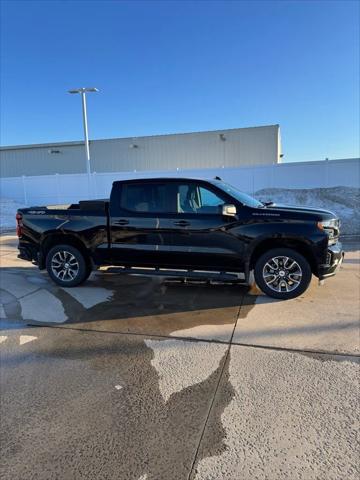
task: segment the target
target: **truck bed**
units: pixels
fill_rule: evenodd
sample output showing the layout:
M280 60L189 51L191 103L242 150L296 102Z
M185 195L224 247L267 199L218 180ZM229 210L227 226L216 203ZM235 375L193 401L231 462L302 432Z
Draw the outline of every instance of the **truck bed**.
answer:
M28 215L45 215L88 214L93 214L97 215L106 214L108 210L109 203L109 199L97 199L95 200L85 200L78 203L59 205L35 206L24 208L18 209L18 213L19 213L25 216Z

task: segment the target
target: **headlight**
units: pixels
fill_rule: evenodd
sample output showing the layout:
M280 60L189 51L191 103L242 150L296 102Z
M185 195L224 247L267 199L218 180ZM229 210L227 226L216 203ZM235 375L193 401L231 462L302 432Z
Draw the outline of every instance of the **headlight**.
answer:
M330 219L332 220L327 220L318 222L317 225L318 228L323 231L327 234L330 240L339 235L339 220L337 219Z
M332 219L330 220L322 221L317 223L317 225L319 229L323 230L327 228L337 228L338 224L338 220L336 219Z

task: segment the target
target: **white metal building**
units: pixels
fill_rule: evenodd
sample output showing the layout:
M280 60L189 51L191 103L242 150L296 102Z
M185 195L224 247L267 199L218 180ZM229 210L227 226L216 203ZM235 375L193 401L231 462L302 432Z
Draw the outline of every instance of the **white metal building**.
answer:
M264 165L272 165L281 161L281 142L279 125L264 126L201 132L128 138L120 138L90 141L91 166L92 172L118 172L152 170L194 169ZM29 176L70 173L80 173L86 171L85 151L83 142L65 142L61 143L0 147L0 177Z

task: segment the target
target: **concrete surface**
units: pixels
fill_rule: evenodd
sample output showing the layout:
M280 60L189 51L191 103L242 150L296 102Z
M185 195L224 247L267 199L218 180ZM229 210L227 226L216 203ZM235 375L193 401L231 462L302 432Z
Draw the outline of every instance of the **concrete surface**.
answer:
M228 377L223 377L198 454L199 462L192 478L208 480L222 479L231 480L238 478L253 479L323 479L330 480L359 478L359 446L357 441L360 424L359 419L359 389L356 380L359 365L352 358L324 358L320 355L308 355L241 347L236 345L231 348ZM221 423L227 434L222 446L218 447L213 443L214 433L213 429L219 420L218 414L222 410ZM229 381L233 388L232 399L227 392Z
M33 266L16 258L16 238L9 236L0 236L1 284L0 332L1 386L1 416L2 478L11 480L44 479L115 479L120 480L241 479L358 479L360 474L358 433L359 429L359 253L357 243L348 244L344 268L321 288L313 282L309 291L299 298L288 302L279 302L237 285L185 285L156 278L131 277L98 272L81 288L60 289Z
M260 293L254 298L247 297L243 303L233 340L236 343L329 352L348 353L360 353L359 330L360 287L359 289L360 259L359 252L349 250L346 254L343 267L338 271L336 277L328 279L323 286L319 286L317 279L313 277L310 287L302 296L285 302L272 299Z

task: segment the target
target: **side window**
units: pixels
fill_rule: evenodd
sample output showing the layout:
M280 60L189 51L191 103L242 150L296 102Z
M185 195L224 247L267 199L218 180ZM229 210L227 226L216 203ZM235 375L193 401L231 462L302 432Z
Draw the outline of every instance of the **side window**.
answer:
M178 186L177 203L177 213L196 213L200 206L197 188L195 184L183 184Z
M203 187L200 187L199 189L201 201L201 206L202 208L215 207L221 206L225 203L218 195L211 191Z
M178 213L190 213L213 214L220 214L222 211L222 207L225 203L225 201L215 193L205 187L197 185L193 182L188 184L183 184L178 186L177 203L177 209Z
M120 203L121 209L133 212L150 213L174 213L176 210L175 199L176 197L170 184L160 183L130 183L122 185Z

